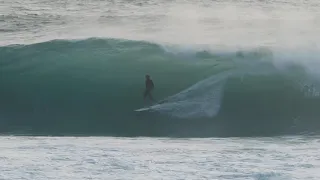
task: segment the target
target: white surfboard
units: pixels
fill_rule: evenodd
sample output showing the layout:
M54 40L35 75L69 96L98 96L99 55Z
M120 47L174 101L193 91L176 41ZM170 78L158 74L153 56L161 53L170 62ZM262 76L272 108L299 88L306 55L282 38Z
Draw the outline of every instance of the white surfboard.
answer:
M134 110L134 111L138 112L145 111L151 109L151 107L144 107L146 108L142 108Z
M161 105L162 104L157 104L147 107L142 108L134 110L134 111L138 112L150 110L155 108Z

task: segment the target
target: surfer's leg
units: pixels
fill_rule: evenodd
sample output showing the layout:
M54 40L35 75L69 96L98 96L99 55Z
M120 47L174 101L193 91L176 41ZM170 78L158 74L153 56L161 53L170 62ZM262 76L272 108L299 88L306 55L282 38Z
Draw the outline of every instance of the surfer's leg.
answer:
M154 99L152 95L152 91L149 91L148 96L149 94L149 99L152 101L150 102L154 102Z
M144 99L146 98L148 94L147 90L145 90L143 95Z
M147 90L146 89L144 93L143 97L144 95L144 101L146 105L146 100L147 96L151 93Z

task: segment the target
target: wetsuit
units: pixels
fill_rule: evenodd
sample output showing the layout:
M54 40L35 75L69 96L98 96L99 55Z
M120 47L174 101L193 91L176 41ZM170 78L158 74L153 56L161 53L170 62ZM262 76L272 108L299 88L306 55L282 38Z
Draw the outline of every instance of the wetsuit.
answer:
M145 81L146 89L144 93L144 97L145 99L147 95L148 96L152 99L152 97L151 93L154 88L154 84L152 80L150 79L148 79Z

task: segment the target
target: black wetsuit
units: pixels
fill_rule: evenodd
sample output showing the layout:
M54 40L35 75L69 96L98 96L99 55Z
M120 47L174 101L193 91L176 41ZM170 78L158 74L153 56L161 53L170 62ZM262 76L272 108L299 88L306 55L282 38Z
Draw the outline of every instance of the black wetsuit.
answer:
M151 92L154 88L154 84L152 80L151 79L147 79L145 82L146 88L144 95L144 99L146 96L150 96L151 100L152 98Z

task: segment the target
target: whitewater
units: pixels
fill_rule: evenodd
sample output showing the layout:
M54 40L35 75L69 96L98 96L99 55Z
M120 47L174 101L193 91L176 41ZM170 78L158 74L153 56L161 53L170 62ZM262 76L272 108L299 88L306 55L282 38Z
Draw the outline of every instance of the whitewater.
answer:
M147 138L83 137L79 138L75 137L0 137L1 143L0 168L0 179L26 179L30 180L47 179L95 179L99 180L112 179L161 179L165 180L180 179L259 180L279 180L304 179L316 180L320 178L319 169L320 163L319 150L319 137L293 137L259 138L193 138L189 139Z
M177 179L207 179L264 180L319 179L320 160L319 150L320 64L320 3L315 0L277 0L267 1L229 0L199 1L183 0L135 1L65 0L52 1L42 0L0 0L0 179ZM148 111L138 112L133 111L143 107L144 77L148 73L155 84L154 97L161 102Z

